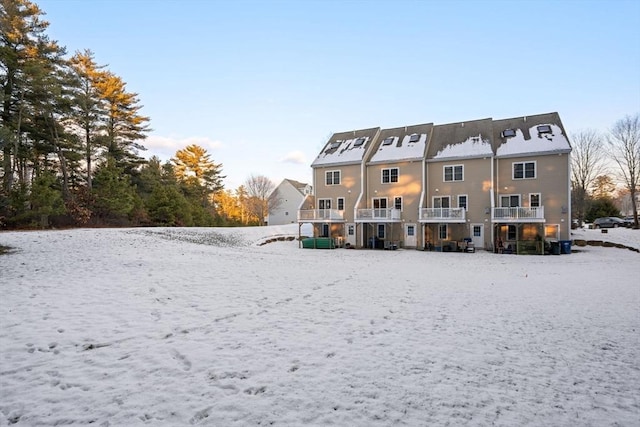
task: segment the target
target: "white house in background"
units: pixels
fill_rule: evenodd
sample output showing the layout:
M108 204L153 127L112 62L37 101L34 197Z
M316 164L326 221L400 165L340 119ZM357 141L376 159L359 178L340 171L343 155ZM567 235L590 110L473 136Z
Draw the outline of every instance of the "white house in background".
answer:
M312 194L312 186L308 184L289 179L284 179L273 191L269 197L269 208L267 220L267 225L283 225L297 222L297 213L302 203L306 196Z

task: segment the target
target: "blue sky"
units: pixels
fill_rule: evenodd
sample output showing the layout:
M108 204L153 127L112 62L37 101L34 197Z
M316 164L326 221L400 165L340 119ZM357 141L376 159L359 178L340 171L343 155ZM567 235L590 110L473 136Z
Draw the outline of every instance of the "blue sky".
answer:
M125 80L129 91L138 93L153 130L143 145L164 161L191 142L206 147L215 163L222 163L226 189L235 189L252 174L268 176L277 185L284 177L311 183L310 165L332 133L372 127L394 127L426 123L440 124L492 117L498 119L558 111L569 134L588 128L606 131L619 118L640 112L640 0L577 1L373 1L328 0L324 1L90 0L35 0L51 23L47 34L72 52L91 48L97 61Z

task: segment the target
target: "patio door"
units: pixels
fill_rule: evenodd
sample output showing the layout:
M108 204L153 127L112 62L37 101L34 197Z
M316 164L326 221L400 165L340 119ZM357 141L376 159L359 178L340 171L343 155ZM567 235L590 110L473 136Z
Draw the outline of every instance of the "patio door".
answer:
M417 243L416 236L416 224L405 224L404 237L404 246L407 247L416 247Z
M319 218L324 219L329 219L331 216L331 199L318 199L318 204Z
M474 244L475 248L484 248L484 226L481 222L480 224L471 224L471 236L473 244Z

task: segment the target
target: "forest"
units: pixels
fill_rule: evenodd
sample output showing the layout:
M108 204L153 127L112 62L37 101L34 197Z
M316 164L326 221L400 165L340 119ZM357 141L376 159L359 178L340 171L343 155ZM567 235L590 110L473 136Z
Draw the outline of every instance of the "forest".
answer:
M0 130L0 229L94 226L232 226L261 224L273 184L263 176L247 178L247 185L232 191L224 190L222 164L214 162L202 147L191 145L179 150L171 160L163 164L156 156L148 160L142 157L145 139L151 130L150 119L141 113L142 105L137 93L129 91L123 78L95 61L93 52L89 49L68 54L66 48L47 36L48 22L43 19L44 12L34 3L27 0L0 0L0 82L2 93Z

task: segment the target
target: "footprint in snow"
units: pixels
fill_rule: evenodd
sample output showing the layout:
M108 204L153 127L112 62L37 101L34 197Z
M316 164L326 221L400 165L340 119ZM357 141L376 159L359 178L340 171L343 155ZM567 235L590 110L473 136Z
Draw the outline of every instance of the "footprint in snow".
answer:
M183 367L184 370L187 371L191 369L192 363L188 360L186 356L183 355L176 350L172 350L171 353L172 353L172 357L182 363Z

